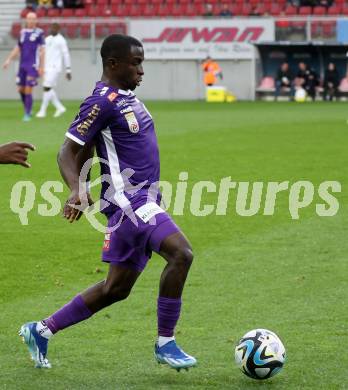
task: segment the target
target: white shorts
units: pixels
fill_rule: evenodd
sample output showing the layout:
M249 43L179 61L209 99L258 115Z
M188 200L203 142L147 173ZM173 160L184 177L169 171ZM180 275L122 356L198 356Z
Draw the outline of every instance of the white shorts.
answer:
M57 84L57 80L60 72L54 69L47 69L44 73L43 83L43 87L52 88L56 86Z

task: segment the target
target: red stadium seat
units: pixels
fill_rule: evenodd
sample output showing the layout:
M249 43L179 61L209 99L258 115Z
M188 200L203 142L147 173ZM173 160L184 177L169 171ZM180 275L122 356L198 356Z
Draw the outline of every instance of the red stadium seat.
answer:
M97 0L96 3L100 6L104 6L104 7L109 5L109 0Z
M25 18L28 13L32 11L31 9L25 8L21 10L20 16L21 18Z
M95 17L97 16L98 12L97 8L93 7L91 7L87 12L87 16L90 17L96 18Z
M267 12L269 12L269 10L270 6L266 4L262 4L260 3L259 5L255 7L255 11L258 13L256 14L263 15Z
M17 39L19 38L21 27L22 29L21 23L13 23L11 29L11 34L13 38Z
M108 6L101 6L98 10L98 16L104 17L108 17L112 16L112 9Z
M80 9L76 9L74 12L74 16L77 17L86 17L87 15L87 13L85 9L83 8L78 8Z
M162 17L169 16L169 11L170 11L168 6L167 4L163 4L159 7L158 12L158 16Z
M306 26L306 22L302 21L293 21L295 22L290 22L290 26L293 30L300 31L301 31L301 32L305 30Z
M128 10L123 5L119 4L117 5L113 5L111 9L111 14L112 16L121 17L125 17Z
M299 15L306 16L311 15L312 12L312 8L308 6L303 6L299 8Z
M312 38L316 38L320 36L321 34L321 23L317 21L313 21L311 24L311 34Z
M321 16L326 15L326 9L325 7L321 7L317 6L319 7L314 7L313 10L313 15Z
M331 38L335 36L336 22L334 21L327 21L329 22L324 21L323 23L322 21L322 28L323 36L326 38Z
M252 11L252 6L250 4L246 3L245 2L242 8L242 15L244 16L248 16Z
M182 4L187 4L191 2L190 0L179 0L179 3Z
M242 15L242 11L243 5L239 4L233 4L232 7L232 14L238 16L238 15Z
M281 13L282 9L280 5L275 3L274 2L271 6L270 10L269 11L270 15L275 16L279 16Z
M195 16L197 15L197 11L194 5L190 3L186 3L188 4L185 4L183 12L184 12L184 16L191 17Z
M111 23L107 25L108 29L108 33L111 34L117 33L118 34L125 34L127 33L127 29L126 24L122 22L117 22L119 23Z
M54 8L50 8L49 10L48 8L47 15L49 17L59 17L60 15L60 9Z
M90 25L88 24L81 24L80 27L80 37L85 39L90 38Z
M97 38L104 38L107 34L105 30L107 30L104 27L104 23L102 24L97 23L95 29L95 33Z
M173 4L173 5L170 10L170 12L171 16L175 17L179 17L183 15L183 8L181 4Z
M281 20L277 20L276 22L276 26L278 29L282 29L285 30L289 28L290 27L290 23L289 20L285 19Z
M110 4L112 5L116 5L121 4L124 2L121 0L110 0Z
M69 23L68 25L67 23L65 29L67 37L73 39L77 37L78 33L78 29L79 25L75 23Z
M287 6L285 9L285 15L290 16L298 15L297 14L297 8L293 6Z
M141 15L140 8L138 4L133 4L129 7L128 12L128 16L133 17L140 17Z
M152 4L148 4L144 7L142 12L144 17L152 17L156 15L155 10L156 9Z
M72 17L74 13L73 14L73 9L69 8L65 8L63 9L62 9L61 13L61 17Z
M345 4L342 8L341 13L346 16L348 15L348 4Z
M36 13L37 17L41 18L46 16L46 8L42 7L40 7L36 9Z
M329 8L328 9L327 14L330 15L340 15L340 14L342 10L342 9L341 5L334 5Z

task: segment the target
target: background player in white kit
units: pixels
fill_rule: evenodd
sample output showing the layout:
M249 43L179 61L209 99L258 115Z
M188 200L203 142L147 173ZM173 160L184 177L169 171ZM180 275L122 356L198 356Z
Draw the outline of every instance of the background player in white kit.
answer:
M66 73L66 77L70 82L71 78L71 64L69 52L66 40L59 32L60 28L59 24L53 23L50 30L50 35L45 38L46 51L45 58L45 69L43 83L43 97L41 107L39 111L36 115L37 118L45 118L47 108L50 102L54 105L56 109L54 117L58 117L64 113L66 109L59 100L55 91L54 88L57 84L57 80L62 68L63 62Z

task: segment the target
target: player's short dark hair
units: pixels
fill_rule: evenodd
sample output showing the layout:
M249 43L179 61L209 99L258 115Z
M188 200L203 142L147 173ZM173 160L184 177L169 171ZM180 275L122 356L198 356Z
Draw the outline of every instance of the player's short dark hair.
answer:
M126 57L130 53L131 46L135 46L142 47L142 43L135 38L127 35L117 34L113 34L104 39L102 44L100 52L104 66L107 59L111 58L122 59Z

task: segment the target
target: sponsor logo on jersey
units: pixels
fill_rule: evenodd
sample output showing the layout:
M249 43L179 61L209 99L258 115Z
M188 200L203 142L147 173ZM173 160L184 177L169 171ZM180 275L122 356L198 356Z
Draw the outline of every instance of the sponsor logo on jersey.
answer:
M116 106L119 107L123 106L127 104L128 104L126 99L121 99L120 101L116 103Z
M107 96L108 100L111 102L115 100L115 99L118 95L117 93L113 92Z
M134 112L130 112L126 114L125 113L125 118L128 124L129 128L129 130L133 133L138 133L139 131L139 125L135 115Z
M108 233L106 234L105 235L104 243L103 245L103 249L104 251L108 251L110 248L110 241L111 235L112 234Z
M98 104L94 104L91 111L88 114L86 119L77 126L77 131L83 136L85 136L87 133L90 127L96 119L98 117L100 110L101 110L99 105Z
M129 112L132 112L133 110L134 109L130 106L126 107L126 108L121 110L120 112L121 114Z

